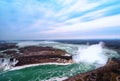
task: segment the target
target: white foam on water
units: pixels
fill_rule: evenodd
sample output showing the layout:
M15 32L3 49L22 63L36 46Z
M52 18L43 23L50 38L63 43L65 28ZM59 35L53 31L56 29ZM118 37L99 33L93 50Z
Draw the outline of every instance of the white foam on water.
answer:
M84 63L93 64L97 67L99 67L103 66L107 63L108 59L109 58L111 57L109 56L114 57L112 55L116 53L116 55L119 55L117 53L118 52L113 52L113 50L111 50L103 48L103 43L101 42L98 44L96 44L88 46L85 48L80 47L75 55L73 55L73 61L77 63L83 62ZM112 51L112 53L111 55L107 56L106 52L107 54L107 52L111 53Z
M43 81L62 81L68 78L69 77L55 77L51 78L47 80L40 80Z
M15 67L11 67L13 68L9 71L16 70L17 70L25 68L37 66L42 65L68 65L72 63L57 63L53 62L55 63L44 63L32 64L20 66Z
M16 59L13 59L11 62L9 58L0 58L0 69L1 71L5 71L10 69L15 66L18 62Z
M40 46L40 44L43 45L49 44L47 45L52 44L58 43L59 42L49 41L24 41L22 42L18 42L17 46L21 47L30 46Z
M67 51L67 54L71 55L70 54L73 56L73 61L76 63L81 63L79 62L95 65L96 67L100 67L105 65L108 60L108 58L117 57L118 57L119 53L118 55L117 52L106 48L103 48L104 43L102 42L101 42L98 44L88 45L90 44L85 45L69 44L62 43L58 42L50 41L22 41L24 42L20 42L17 44L19 47L30 46L34 46L32 45L39 46L43 46L47 47L46 46L55 48L60 49ZM33 65L29 65L21 66L13 68L14 71L15 68L18 69L16 68L20 69L18 68L22 69L20 68L30 67L35 65L36 66L41 64L31 64ZM109 55L107 54L108 52L109 54ZM42 63L45 64L47 63ZM47 64L49 64L48 62Z
M39 42L29 41L23 41L25 42L20 42L16 45L20 47L30 46L37 45L35 46L39 45Z

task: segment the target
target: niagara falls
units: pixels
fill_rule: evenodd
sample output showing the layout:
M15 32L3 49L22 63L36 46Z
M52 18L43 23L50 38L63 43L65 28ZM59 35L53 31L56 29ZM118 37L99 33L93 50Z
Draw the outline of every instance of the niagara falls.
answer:
M0 0L0 81L120 81L120 0Z

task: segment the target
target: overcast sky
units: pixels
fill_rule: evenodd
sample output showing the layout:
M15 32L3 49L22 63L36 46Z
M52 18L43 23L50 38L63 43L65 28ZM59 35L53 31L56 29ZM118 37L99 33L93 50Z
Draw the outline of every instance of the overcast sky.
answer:
M120 38L120 0L0 0L0 40L6 40L33 39L95 39L108 38L112 39L116 38Z

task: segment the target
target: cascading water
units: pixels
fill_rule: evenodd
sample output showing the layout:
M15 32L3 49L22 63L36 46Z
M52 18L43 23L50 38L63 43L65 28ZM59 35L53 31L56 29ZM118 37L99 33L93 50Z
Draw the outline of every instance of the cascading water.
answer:
M48 81L52 80L59 81L61 78L61 80L66 79L66 78L77 74L80 73L86 72L97 68L102 66L105 65L108 59L109 58L116 57L120 57L118 53L116 51L108 49L109 48L103 47L103 43L95 44L91 45L87 44L69 44L57 42L51 41L23 41L21 42L17 42L18 44L16 45L20 47L19 48L26 46L36 46L51 47L64 50L70 55L72 55L74 63L70 65L58 65L54 64L48 65L50 64L44 65L35 66L24 68L25 69L15 70L10 71L0 74L0 80L3 81L18 81L16 80L25 81ZM12 68L10 67L14 65L19 61L13 60L11 63L10 59L4 59L4 61L2 60L0 60L0 67L1 65L8 66L9 64L9 69ZM6 70L5 68L4 70Z
M85 48L79 48L77 54L73 55L73 60L78 63L78 62L82 62L90 64L95 64L95 66L98 66L96 67L105 65L108 59L109 58L105 55L106 53L104 50L103 52L104 48L102 47L102 43L98 43L100 44L96 44L88 46Z
M0 58L0 71L5 71L10 69L14 67L18 62L16 59L12 59L12 60L11 62L10 58Z
M108 58L117 57L119 57L119 53L118 55L116 51L105 48L104 43L105 42L100 42L97 44L90 45L88 44L83 45L75 44L67 44L58 42L50 41L41 41L33 42L35 41L31 41L29 42L22 42L18 43L18 46L21 47L32 45L36 45L46 47L46 46L55 48L65 50L68 54L73 56L73 61L76 63L84 63L91 64L97 67L100 67L105 65L108 60ZM108 53L110 54L107 54Z

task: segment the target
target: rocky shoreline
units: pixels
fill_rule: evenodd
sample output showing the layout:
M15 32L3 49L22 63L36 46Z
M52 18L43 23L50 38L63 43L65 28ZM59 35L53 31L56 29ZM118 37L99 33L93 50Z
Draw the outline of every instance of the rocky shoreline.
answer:
M1 44L0 47L1 45L0 50L2 51L0 55L0 58L9 58L11 63L12 62L15 60L18 61L15 65L15 66L19 66L31 64L44 63L52 63L50 62L59 63L71 63L72 61L72 56L67 56L67 54L66 56L67 52L63 50L57 49L50 47L33 46L28 46L20 48L18 46L17 47L15 43L8 43L4 44Z
M92 71L84 73L78 74L69 78L63 81L120 81L120 59L118 59L112 58L114 59L109 59L107 64L104 66Z
M12 67L28 65L32 64L53 63L70 63L74 62L72 60L72 56L65 55L67 54L67 52L63 50L57 49L50 47L33 46L29 46L18 48L20 47L16 46L16 43L7 43L3 44L0 44L0 61L3 62L6 60L2 58L6 58L9 59L9 63L8 64L12 63L11 64ZM89 72L83 73L78 74L71 77L63 81L120 81L120 57L119 59L113 58L111 60L110 58L105 66L104 66ZM120 50L118 49L116 48L116 50Z

